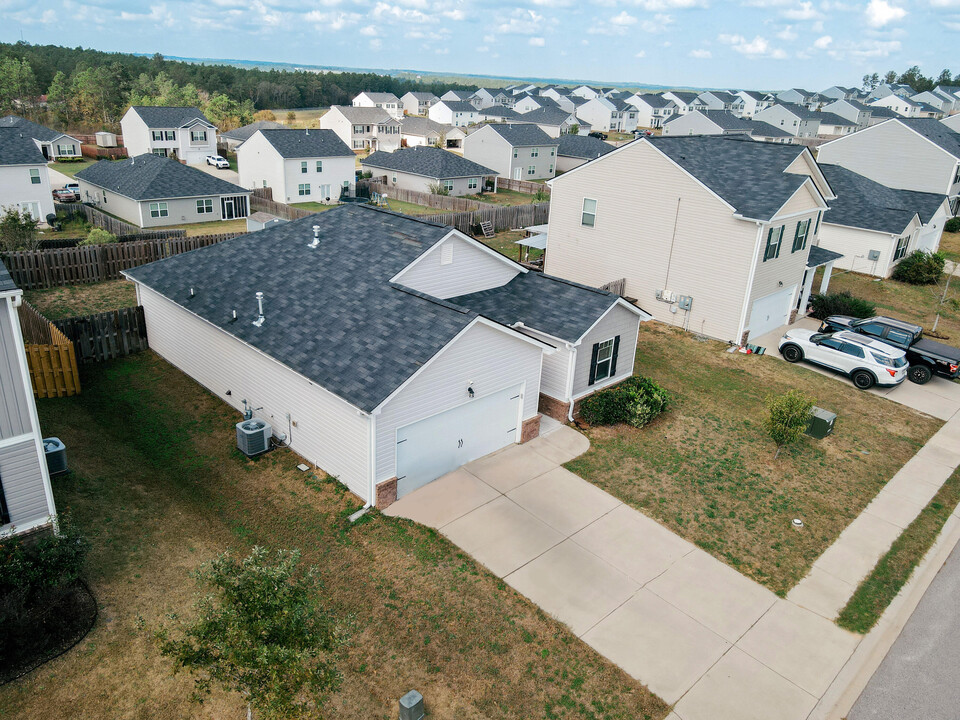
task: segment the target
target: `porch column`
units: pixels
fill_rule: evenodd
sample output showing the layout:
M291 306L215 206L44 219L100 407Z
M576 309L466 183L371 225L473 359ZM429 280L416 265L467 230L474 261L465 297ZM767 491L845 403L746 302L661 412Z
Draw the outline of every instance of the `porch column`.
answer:
M803 285L801 289L801 293L800 302L798 306L798 313L805 316L811 293L814 277L816 272L816 268L808 268L805 273Z
M824 294L828 289L832 271L834 265L834 261L830 261L824 266L824 271L819 290L819 294Z

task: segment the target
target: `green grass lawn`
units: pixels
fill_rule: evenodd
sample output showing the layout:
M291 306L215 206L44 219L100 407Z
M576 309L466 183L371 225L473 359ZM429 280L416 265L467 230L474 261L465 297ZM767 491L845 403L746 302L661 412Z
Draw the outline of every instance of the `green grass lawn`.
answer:
M83 160L74 162L57 162L49 163L49 167L71 177L81 170L83 170L98 161L90 158L84 158Z
M487 192L473 196L469 196L469 199L474 199L483 202L493 204L509 206L530 204L536 202L535 197L533 194L519 192L514 190L498 189L496 193ZM546 199L549 200L549 193Z
M453 212L449 210L440 209L413 203L401 201L392 198L388 198L389 209L393 211L415 216L420 215L429 215Z
M669 708L650 692L431 529L373 512L354 526L346 518L363 503L321 473L297 471L298 456L282 449L249 461L236 450L234 425L241 416L157 356L149 352L84 369L83 392L77 397L37 401L44 434L59 436L67 445L72 473L52 482L59 511L69 512L93 544L84 573L100 605L96 626L77 647L21 679L0 687L0 717L33 720L56 718L123 718L169 720L245 717L242 698L216 691L202 707L189 702L192 686L189 676L174 675L151 641L151 633L171 612L188 613L196 590L188 572L229 547L245 555L253 545L302 550L305 565L316 565L326 603L342 621L349 638L338 664L343 683L322 708L322 717L364 720L397 717L397 699L413 687L424 694L432 718L549 718L610 720L663 719Z
M522 231L505 231L496 234L493 238L486 238L482 236L476 238L481 242L514 260L521 260L519 255L520 247L516 243L516 241L523 238L525 233ZM531 249L529 255L529 260L539 259L543 254L542 250Z
M61 230L43 229L39 231L41 239L79 239L86 238L89 233L91 226L83 215L77 215L70 217L59 214Z
M165 226L156 229L160 230L173 229L181 229L185 230L188 237L194 237L204 235L216 234L245 233L247 227L245 218L238 219L206 222L200 223L186 223L177 225ZM153 228L146 228L147 232Z
M309 202L295 203L291 203L291 206L296 208L318 212L326 211L337 207L337 205L320 203L311 201Z
M955 262L960 262L960 233L951 233L943 232L939 249L947 258Z
M643 430L625 426L589 428L590 451L565 466L651 517L733 567L783 595L807 573L811 565L942 423L938 420L814 372L773 358L726 352L725 343L703 340L658 323L641 324L635 372L650 377L674 394L675 404L665 415ZM775 447L764 431L765 397L797 387L818 405L839 415L833 434L822 441L805 438L773 459ZM806 526L800 531L790 526L793 518L801 518Z
M96 313L138 305L134 283L124 280L112 280L94 284L76 285L38 290L24 290L24 298L34 306L43 315L52 320Z

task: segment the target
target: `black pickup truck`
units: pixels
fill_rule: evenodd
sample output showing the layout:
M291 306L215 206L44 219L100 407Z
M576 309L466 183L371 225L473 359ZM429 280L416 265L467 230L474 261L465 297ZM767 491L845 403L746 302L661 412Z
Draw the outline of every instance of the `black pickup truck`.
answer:
M821 324L820 332L831 332L841 330L850 330L876 338L890 345L903 349L906 353L906 358L909 363L908 378L914 383L923 384L929 381L934 373L949 379L956 379L960 373L960 349L921 337L924 331L921 326L888 317L879 316L862 319L846 316L836 315L827 317Z

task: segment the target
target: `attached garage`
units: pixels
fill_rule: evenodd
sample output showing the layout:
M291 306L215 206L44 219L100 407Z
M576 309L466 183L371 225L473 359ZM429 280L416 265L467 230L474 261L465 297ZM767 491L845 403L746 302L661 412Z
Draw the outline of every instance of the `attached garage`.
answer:
M788 323L792 301L797 286L793 286L785 290L776 292L753 301L749 323L749 339L754 339Z

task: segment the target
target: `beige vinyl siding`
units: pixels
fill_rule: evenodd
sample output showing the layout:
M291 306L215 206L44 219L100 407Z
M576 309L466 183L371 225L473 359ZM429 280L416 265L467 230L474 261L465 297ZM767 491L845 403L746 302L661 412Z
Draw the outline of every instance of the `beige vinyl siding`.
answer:
M263 409L255 415L270 423L275 435L286 434L293 450L328 473L335 476L360 498L367 501L369 493L369 465L368 418L356 408L280 363L203 320L143 285L138 285L139 299L144 308L150 348L240 412L243 398ZM288 428L287 413L297 427Z
M363 170L370 171L374 177L387 176L387 187L426 193L431 193L431 185L442 183L442 179L433 178L406 172L392 170L367 165L363 165ZM470 178L452 178L453 188L448 195L455 196L464 196L478 193L484 186L484 175L476 175L476 187L468 188ZM387 194L389 199L390 192L388 189Z
M639 316L618 304L610 310L600 320L582 339L577 351L573 390L573 398L587 394L607 385L614 384L632 375L634 370L639 323ZM589 385L589 376L593 345L620 336L616 372L613 378L600 381L593 386Z
M569 401L568 390L567 386L570 363L573 356L573 350L566 347L565 343L528 328L523 328L522 332L556 348L555 353L543 355L540 384L540 393L562 401Z
M517 266L502 260L454 235L450 235L440 243L397 276L396 281L413 289L444 299L502 286L515 277L519 271ZM450 258L441 245L452 247L452 262L443 265L443 260Z
M146 228L193 223L217 221L222 219L221 196L215 195L190 198L146 201L140 202L141 210L143 218L142 227ZM154 218L150 216L150 205L156 202L167 202L168 216ZM197 200L212 199L213 212L200 214L197 211ZM248 213L249 215L249 199L247 199ZM108 203L112 202L112 196Z
M546 257L545 272L595 287L626 277L626 295L640 299L638 304L660 321L679 326L687 320L685 311L671 313L669 304L656 300L656 290L665 289L694 298L687 327L692 331L725 340L735 340L757 234L756 223L734 218L730 208L645 141L638 141L558 179L553 185L549 224L550 247ZM592 228L580 226L583 198L598 199L596 226ZM664 288L672 240L674 245L668 287ZM657 202L637 202L637 198L657 198Z
M273 188L274 197L281 200L287 196L285 181L284 160L275 149L258 130L237 148L239 184L247 189L262 188L265 182L267 187Z
M16 334L20 333L19 322L14 320L16 311L8 298L0 298L0 440L28 433L32 430L30 412L29 379L24 378L16 341Z
M825 199L832 195L832 191L824 179L812 156L807 153L801 153L784 171L788 173L805 175L811 178L820 193Z
M80 186L80 195L83 202L91 203L108 213L140 227L141 219L139 213L139 205L136 201L92 184L80 178L75 178ZM104 195L106 195L106 202L104 202Z
M889 234L830 224L823 221L819 235L819 247L841 253L843 257L835 260L835 268L883 277L888 277L892 271L891 261L896 247L896 238ZM868 260L870 250L880 251L880 258L875 262Z
M35 438L31 435L24 437L24 441L0 448L0 479L12 525L25 525L48 517L51 512L48 506L41 466L41 461Z
M809 212L815 208L819 209L819 199L814 191L807 184L798 190L784 205L777 213L777 217L783 217L798 213L805 213Z
M895 120L890 120L820 146L818 152L818 162L839 165L889 187L944 194L948 194L958 161L940 148Z
M586 163L589 160L583 158L564 156L558 156L557 160L556 169L556 174L567 172Z
M522 419L534 417L538 413L540 371L542 351L540 347L500 330L478 323L470 327L447 347L423 371L386 403L376 421L377 443L376 473L378 482L392 478L396 473L396 429L461 405L469 400L467 388L473 386L476 397L483 397L525 382Z
M151 147L151 137L150 130L142 119L131 107L121 119L121 132L123 139L123 144L129 156L134 157L149 152Z

